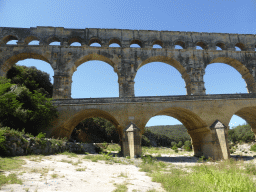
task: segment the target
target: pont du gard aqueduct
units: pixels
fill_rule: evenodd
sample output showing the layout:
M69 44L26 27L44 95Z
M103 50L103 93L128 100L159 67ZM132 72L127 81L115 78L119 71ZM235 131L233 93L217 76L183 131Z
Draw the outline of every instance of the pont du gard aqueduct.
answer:
M71 29L60 27L11 28L6 27L0 27L0 75L5 76L10 68L18 61L30 58L42 60L50 64L54 71L53 102L59 113L59 118L53 122L47 134L51 137L65 137L69 138L73 130L80 121L92 117L102 117L113 123L118 131L120 137L121 151L124 156L137 157L141 155L141 136L144 132L145 126L151 117L158 115L166 115L176 118L186 127L191 139L195 156L211 157L215 159L229 159L230 155L227 139L228 124L234 114L244 119L252 127L252 131L256 134L256 79L255 75L256 59L255 47L256 43L256 35L248 34L208 33L168 31L109 29L86 28L82 29ZM119 97L113 98L99 98L71 99L72 75L80 64L91 60L99 60L108 63L118 75L119 91ZM177 69L185 82L187 95L179 96L162 96L136 97L134 90L134 79L138 70L144 65L151 62L164 62ZM247 84L248 94L222 94L206 95L204 84L205 67L212 63L224 63L230 65L238 71ZM38 40L40 45L28 45L32 40ZM11 40L18 40L14 46L6 43ZM91 43L99 43L102 47L91 47ZM79 42L82 46L69 46L74 42ZM131 48L130 44L138 44L141 48ZM119 44L120 47L108 47L113 43ZM59 46L49 44L56 41L60 42ZM153 48L154 44L161 45L160 49ZM184 49L175 49L175 45L179 45ZM241 51L236 51L235 46L240 47ZM195 49L198 45L203 49ZM222 49L216 50L216 46Z

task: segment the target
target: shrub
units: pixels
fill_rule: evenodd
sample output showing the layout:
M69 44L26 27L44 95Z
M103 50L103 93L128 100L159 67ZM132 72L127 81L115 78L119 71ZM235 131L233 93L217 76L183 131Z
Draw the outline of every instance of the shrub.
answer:
M5 154L6 149L4 145L6 139L4 135L4 130L2 129L0 129L0 154Z
M177 143L175 142L171 142L171 146L174 147L172 146L177 146Z
M0 84L0 117L2 126L6 126L21 131L24 127L26 132L29 132L35 135L42 131L51 124L51 121L58 117L58 113L56 108L51 102L52 98L46 98L46 96L36 91L33 93L29 91L26 87L22 86L14 85L9 83L5 84Z
M38 139L45 138L46 133L44 133L41 132L36 136Z
M183 142L181 141L179 141L179 143L177 145L178 148L181 148L183 146Z
M177 150L178 148L175 144L172 148L173 150Z
M252 145L250 149L251 151L255 151L256 153L256 144L255 144L253 145Z

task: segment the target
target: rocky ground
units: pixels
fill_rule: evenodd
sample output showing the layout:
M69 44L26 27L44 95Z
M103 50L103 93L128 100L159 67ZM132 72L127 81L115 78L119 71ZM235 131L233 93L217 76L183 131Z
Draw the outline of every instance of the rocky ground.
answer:
M26 163L22 168L16 172L19 178L23 180L23 185L16 184L4 185L0 191L8 191L19 192L23 191L40 192L62 191L77 192L82 191L95 192L99 191L110 192L116 190L116 184L126 184L129 192L141 191L142 192L154 189L157 191L166 191L162 188L160 183L152 182L150 177L144 172L140 172L137 166L143 160L139 159L132 159L135 164L126 165L118 163L108 164L104 161L92 162L91 160L83 159L84 155L77 155L77 157L69 157L66 155L62 155L39 156L32 158L20 157L26 161ZM156 157L157 154L151 154L154 156L160 161L170 163L181 168L190 165L192 166L198 163L198 158L194 157L192 152L189 152L182 155L178 154L161 154L161 157ZM250 152L250 146L253 144L244 144L238 146L236 152L230 157L237 158L239 154L245 160L254 161L255 152ZM126 162L132 161L120 156L119 160ZM16 171L13 171L4 173L7 175Z

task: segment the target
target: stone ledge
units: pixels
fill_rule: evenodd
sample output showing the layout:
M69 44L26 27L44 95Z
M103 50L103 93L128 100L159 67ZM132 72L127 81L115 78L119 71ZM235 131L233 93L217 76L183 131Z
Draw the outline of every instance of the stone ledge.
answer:
M6 155L9 156L20 156L32 154L39 154L48 155L52 154L59 153L66 151L77 153L83 153L87 152L90 153L95 154L97 146L96 146L92 143L79 143L69 142L58 140L57 143L55 139L42 138L39 142L35 137L28 137L24 135L24 136L20 138L19 136L7 136L3 135L6 137L6 142L5 140L4 146L6 149Z

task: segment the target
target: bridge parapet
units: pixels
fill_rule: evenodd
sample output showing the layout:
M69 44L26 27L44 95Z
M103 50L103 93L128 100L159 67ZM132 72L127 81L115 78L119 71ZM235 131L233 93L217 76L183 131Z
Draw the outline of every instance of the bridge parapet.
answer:
M126 47L133 43L138 43L142 48L147 47L152 48L155 43L165 48L171 48L175 45L179 45L186 49L192 49L198 46L202 47L204 49L216 49L215 46L219 46L223 49L221 50L234 49L237 45L242 51L251 50L255 47L256 42L254 34L217 33L198 32L180 31L167 31L145 30L114 29L91 28L79 29L63 28L65 27L36 26L38 27L22 28L0 27L0 44L4 44L10 40L18 40L19 45L27 44L33 40L39 40L41 45L46 45L56 40L61 42L61 45L69 46L72 42L77 42L88 46L93 43L96 42L102 45L102 47L107 47L112 43L116 43L120 45L120 47Z

